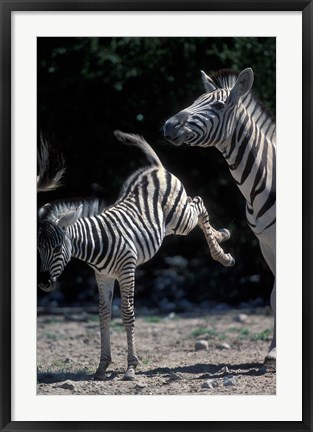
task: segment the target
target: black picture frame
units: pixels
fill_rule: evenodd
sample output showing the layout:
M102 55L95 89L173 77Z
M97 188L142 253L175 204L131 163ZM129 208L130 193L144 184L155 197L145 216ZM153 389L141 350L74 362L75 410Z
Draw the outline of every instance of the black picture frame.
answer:
M312 431L312 393L313 387L312 376L312 295L311 291L312 279L312 171L313 160L312 155L313 138L312 127L313 112L312 108L313 46L313 1L303 0L294 1L280 0L242 0L194 1L190 0L126 1L115 0L111 1L47 1L43 0L21 1L0 0L1 38L1 115L0 120L1 142L0 151L1 175L0 226L1 230L0 269L1 287L0 291L1 323L1 372L0 377L1 423L1 431L63 431L67 430L84 431L135 431L140 430L165 431L170 430L189 431L193 430L228 431L234 430L265 431L285 431L289 430ZM303 420L299 422L165 422L79 422L75 421L67 422L37 422L11 421L11 249L11 12L16 11L91 11L101 11L181 11L215 11L301 11L302 15L303 93L303 232L303 305L303 377L302 381L303 395Z

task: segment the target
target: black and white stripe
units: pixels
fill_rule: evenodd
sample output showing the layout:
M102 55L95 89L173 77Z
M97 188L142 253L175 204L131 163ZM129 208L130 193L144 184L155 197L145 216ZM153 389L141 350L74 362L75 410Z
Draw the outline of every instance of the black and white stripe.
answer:
M113 280L118 280L120 286L122 318L126 330L128 345L128 366L125 378L132 379L138 360L135 348L134 331L134 297L135 271L137 266L147 261L156 254L165 236L171 234L186 235L198 224L205 236L212 257L225 266L234 266L234 261L230 254L225 254L218 243L229 238L228 230L215 231L210 225L208 213L200 197L190 198L179 180L172 174L165 170L157 156L143 138L133 135L116 132L117 138L127 144L136 145L143 150L150 162L149 166L134 173L125 183L118 199L113 206L105 208L97 200L57 201L43 206L39 212L38 247L42 265L41 271L47 278L40 286L44 290L51 290L72 256L86 262L95 270L100 299L101 356L96 378L102 380L106 369L111 362L111 355L109 339L109 324L113 291Z
M207 92L201 96L190 106L167 120L164 126L164 136L175 145L187 144L191 146L210 147L216 147L223 155L235 181L246 200L246 216L249 225L259 240L262 252L271 270L275 275L276 260L276 126L270 115L250 91L253 83L253 70L249 68L242 71L239 75L228 71L222 71L211 78L202 71L202 78ZM274 337L270 348L274 357L276 343L274 330ZM275 313L275 285L271 301Z

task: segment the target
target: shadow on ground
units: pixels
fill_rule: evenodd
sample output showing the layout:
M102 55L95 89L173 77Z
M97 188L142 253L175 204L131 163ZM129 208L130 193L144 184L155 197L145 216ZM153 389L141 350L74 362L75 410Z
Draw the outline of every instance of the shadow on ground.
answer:
M148 371L137 371L136 376L141 376L152 377L158 375L163 375L167 376L174 373L182 374L195 374L199 375L196 379L217 378L221 378L222 371L226 366L231 374L237 376L258 376L262 375L267 371L262 367L262 363L246 363L230 365L225 363L220 364L213 365L203 364L199 364L187 366L181 366L173 368L172 369L159 367ZM74 373L76 372L58 372L54 373L50 372L41 372L37 374L37 379L38 383L42 383L49 384L61 382L68 380L79 382L80 381L89 381L93 380L93 374L82 372ZM112 372L108 370L106 380L111 380L120 374L122 375L125 373L121 371L116 371Z

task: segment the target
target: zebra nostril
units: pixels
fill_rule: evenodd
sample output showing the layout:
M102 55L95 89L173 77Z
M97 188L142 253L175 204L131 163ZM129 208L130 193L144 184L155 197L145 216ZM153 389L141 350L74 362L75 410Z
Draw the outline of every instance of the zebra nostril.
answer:
M164 125L163 130L164 137L169 140L174 139L180 126L180 122L177 120L173 118L169 119L169 121L168 119Z

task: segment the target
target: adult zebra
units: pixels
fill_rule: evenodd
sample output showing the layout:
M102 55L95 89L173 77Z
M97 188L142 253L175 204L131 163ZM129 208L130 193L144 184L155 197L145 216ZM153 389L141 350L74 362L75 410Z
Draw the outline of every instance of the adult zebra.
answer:
M253 95L251 91L254 78L252 68L246 68L239 75L231 71L222 71L217 73L210 78L202 70L202 78L206 92L201 96L190 106L184 109L166 121L163 129L165 138L178 147L184 143L190 146L211 147L216 147L223 155L235 181L246 200L246 215L248 223L252 230L259 240L262 253L267 263L274 275L276 266L276 126L270 115ZM276 357L276 287L274 283L271 299L271 304L274 315L274 331L273 336L266 359L267 363L275 363Z
M115 132L116 137L124 143L139 147L145 154L150 163L148 167L138 170L125 182L118 200L111 206L105 209L98 199L78 200L62 200L44 205L39 211L38 248L41 260L41 277L40 288L46 291L52 291L56 281L71 258L75 257L88 263L95 271L99 292L99 308L101 339L101 353L99 366L94 379L104 379L106 370L111 362L110 337L109 323L111 314L114 280L118 280L120 286L122 319L126 330L128 348L127 369L123 379L134 379L138 360L135 348L134 327L134 291L136 267L152 258L160 247L165 236L171 234L186 235L198 224L204 233L212 257L227 267L234 265L234 260L230 254L225 254L219 244L230 237L228 230L215 231L210 225L208 213L200 197L189 198L181 182L164 168L156 154L144 139L139 136ZM57 174L45 186L56 185Z

